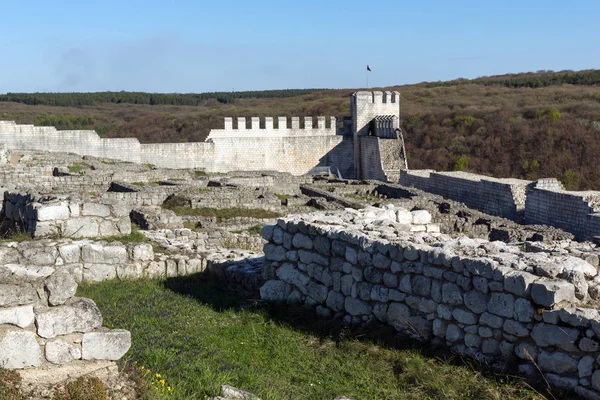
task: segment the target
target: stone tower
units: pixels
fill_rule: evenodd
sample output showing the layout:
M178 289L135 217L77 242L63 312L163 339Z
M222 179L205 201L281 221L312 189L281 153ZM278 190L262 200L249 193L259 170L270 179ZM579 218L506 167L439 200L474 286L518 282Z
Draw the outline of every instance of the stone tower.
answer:
M385 169L397 169L390 158L390 154L381 154L391 152L390 148L397 145L395 129L399 127L400 101L400 93L396 91L358 91L351 95L351 107L352 127L354 143L354 164L357 179L385 179ZM384 152L382 146L387 149Z

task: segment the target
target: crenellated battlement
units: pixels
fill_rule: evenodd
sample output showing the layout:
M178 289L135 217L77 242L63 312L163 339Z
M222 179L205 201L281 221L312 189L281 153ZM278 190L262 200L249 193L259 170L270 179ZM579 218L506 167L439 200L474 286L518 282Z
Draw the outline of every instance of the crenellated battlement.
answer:
M314 117L306 116L301 119L301 117L278 117L275 119L272 117L253 117L249 118L243 117L239 117L235 120L231 117L224 117L224 129L212 129L207 139L224 138L232 136L252 136L256 135L262 137L313 136L335 135L338 133L337 118L334 116L327 117L323 116Z
M357 103L386 104L399 104L400 98L400 93L397 91L358 91L353 94L354 99Z

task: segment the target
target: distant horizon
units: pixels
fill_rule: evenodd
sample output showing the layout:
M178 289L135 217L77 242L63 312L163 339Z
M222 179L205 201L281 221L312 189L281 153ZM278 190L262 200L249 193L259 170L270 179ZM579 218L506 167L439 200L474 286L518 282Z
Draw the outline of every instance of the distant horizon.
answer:
M182 0L172 3L156 0L110 0L91 2L30 0L3 4L3 22L0 26L0 93L54 93L118 91L157 93L193 93L270 90L277 88L363 88L445 81L459 77L470 79L501 74L507 71L582 70L600 66L600 53L596 51L600 28L596 18L600 13L600 1L582 0L568 7L560 0L548 0L544 3L509 0L501 2L427 0L420 2L346 0L287 2L268 0L213 2Z
M57 93L61 94L72 93L80 93L84 94L95 93L118 93L122 92L135 93L162 94L180 94L184 95L214 93L230 93L257 92L285 90L312 90L316 91L335 90L373 90L391 87L398 87L441 82L450 82L460 80L467 80L471 81L476 79L489 78L513 75L544 73L554 73L571 72L576 73L584 71L594 71L600 69L594 68L589 68L578 70L567 69L557 70L541 70L533 71L511 72L503 73L492 75L482 75L474 77L458 77L445 80L427 80L418 82L395 85L390 85L367 88L361 87L349 88L301 88L297 87L256 89L257 90L240 90L230 91L224 90L197 92L159 92L143 91L121 90L107 90L85 91L63 91L41 92L28 92L20 91L0 92L0 95L6 95L10 93L16 94L21 93L25 94L44 93Z

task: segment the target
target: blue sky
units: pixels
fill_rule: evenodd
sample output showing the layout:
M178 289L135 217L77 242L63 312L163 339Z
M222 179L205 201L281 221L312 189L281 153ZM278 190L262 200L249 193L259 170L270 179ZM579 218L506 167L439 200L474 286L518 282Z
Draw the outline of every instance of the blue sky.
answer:
M525 71L600 68L599 0L564 1L546 0L494 1L428 0L265 1L139 0L17 1L0 0L0 93L44 91L105 91L192 92L326 87L331 88L358 88L366 86L366 65L370 64L369 85L373 87Z

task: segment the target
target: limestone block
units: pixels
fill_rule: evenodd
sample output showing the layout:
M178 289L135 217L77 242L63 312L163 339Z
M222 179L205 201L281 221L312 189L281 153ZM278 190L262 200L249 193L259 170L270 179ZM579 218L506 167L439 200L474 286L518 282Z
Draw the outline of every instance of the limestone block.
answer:
M16 264L6 264L4 268L12 273L13 277L20 277L26 280L36 280L40 278L45 278L51 275L55 272L54 268L47 266L24 265Z
M486 312L485 312L480 316L479 323L494 328L502 328L504 319L500 317Z
M531 284L540 278L532 274L522 271L514 271L509 273L505 276L504 283L504 287L505 291L512 293L518 296L524 297L530 294Z
M505 332L511 335L519 337L525 337L529 336L529 330L521 323L511 319L504 320L503 328Z
M125 216L118 219L116 223L116 226L120 234L124 235L128 235L132 233L131 225L131 221L129 217L130 216Z
M273 237L273 234L275 226L273 225L266 225L262 228L261 233L261 235L265 241L271 241Z
M116 271L117 277L121 280L133 279L140 278L143 274L143 265L139 262L134 262L136 263L120 264L116 266Z
M122 264L127 262L128 255L127 254L127 250L124 246L120 245L111 245L103 247L102 252L102 263L107 264Z
M84 333L82 341L82 358L85 360L119 360L128 351L131 346L131 335L129 331L118 329L100 332L90 332Z
M532 338L538 346L542 347L571 345L575 343L579 336L579 331L578 329L543 323L537 323L534 327L531 333Z
M8 308L4 308L0 309L0 324L9 324L17 326L21 328L25 328L29 326L34 322L35 318L32 305L25 306L21 306Z
M68 272L74 279L77 283L81 283L83 280L83 265L78 263L74 264L71 264L60 267L60 271L61 270Z
M7 307L30 304L37 302L39 298L35 288L29 284L0 284L0 307Z
M56 364L65 364L69 362L74 360L81 359L81 351L78 347L68 343L63 340L58 339L58 340L47 342L45 346L45 356L47 360L51 363Z
M580 378L584 378L592 376L594 366L595 362L595 358L591 356L583 356L579 361L577 369L578 369L578 374Z
M405 209L400 209L396 210L396 221L400 224L404 225L408 225L412 224L413 214L409 211Z
M0 264L3 264L18 263L20 254L19 253L17 249L9 247L0 247Z
M154 259L154 252L151 244L147 243L140 243L132 247L131 252L131 259L138 261L150 261Z
M518 298L515 302L515 309L514 318L521 322L531 322L535 314L535 310L530 301L526 299L522 298Z
M570 283L563 281L538 281L531 284L531 295L534 303L546 307L550 307L557 303L564 301L574 303L576 299L574 286Z
M293 246L297 248L305 249L309 250L313 248L313 242L311 238L309 236L299 232L294 235L292 242Z
M472 325L477 323L477 315L465 309L461 308L456 308L452 311L452 315L457 322L467 325Z
M36 209L38 221L45 221L64 220L69 219L70 215L70 211L68 206L64 205L54 205L50 206L46 205L47 206L42 206Z
M391 302L388 308L387 315L387 320L389 324L393 327L397 329L402 329L407 327L409 323L410 313L410 309L404 304L395 302Z
M383 277L383 273L377 269L373 267L368 267L364 269L364 277L366 281L371 283L378 284L382 282Z
M64 305L48 308L37 313L36 317L37 331L38 335L45 338L52 338L56 336L76 332L87 332L101 326L102 324L102 317L100 311L91 299L83 298L73 298Z
M495 292L497 293L492 293L490 299L488 303L488 310L490 313L509 318L512 318L514 313L514 296L511 294L499 293Z
M559 374L569 374L573 373L577 370L578 362L574 359L566 354L559 352L546 352L544 351L539 354L537 361L539 366L542 371L553 372Z
M83 274L83 281L90 283L100 282L113 279L117 277L116 270L116 266L107 264L94 264L90 263L84 265Z
M546 379L550 385L550 386L559 389L573 390L577 386L579 382L577 378L566 377L551 373L544 374Z
M486 310L487 306L486 301L486 297L481 293L477 291L471 291L464 294L464 303L466 307L470 310L475 313L480 314Z
M51 275L50 277L45 280L45 287L49 295L48 298L49 303L54 306L64 304L67 300L75 295L78 286L74 278L67 271L61 270Z
M23 257L27 259L30 263L34 265L43 266L54 265L59 252L53 247L30 247L23 250Z
M285 263L275 271L278 278L285 282L289 283L295 286L305 294L307 293L307 288L310 278L305 274L295 268L291 263Z
M153 261L149 263L144 272L144 275L149 277L150 278L165 278L166 276L166 269L165 262L163 261Z
M446 330L446 338L448 341L453 343L462 340L464 337L464 333L462 329L455 324L449 324Z
M520 343L515 346L515 355L521 359L532 361L536 361L538 354L537 348L533 345L528 343Z
M66 244L68 245L63 245L59 247L59 253L65 263L69 264L73 263L77 263L80 261L81 253L81 249L80 245L76 244Z
M286 251L285 247L281 246L277 246L270 243L264 244L263 250L265 254L265 258L270 261L282 261L286 260Z
M600 369L598 369L593 373L591 381L592 382L592 386L595 390L600 391Z
M81 213L84 216L88 216L109 217L110 215L110 207L106 205L102 204L92 203L84 203Z
M100 222L99 227L99 237L103 237L116 236L120 234L121 233L119 228L116 223L116 222L109 220L104 220Z
M346 297L344 305L346 312L353 316L362 315L367 315L371 313L371 308L367 302L357 299L350 297ZM389 320L389 310L388 312L388 322ZM392 307L390 304L390 308Z
M444 283L442 286L442 301L447 304L454 305L458 305L463 304L463 297L460 288L456 284L450 283Z
M99 236L99 227L98 223L95 219L91 218L87 218L71 218L65 222L63 234L67 237L80 238L91 237L91 238Z
M2 328L0 331L0 366L9 369L19 369L32 366L38 366L42 363L41 355L41 351L34 332L12 328Z
M600 320L600 314L597 309L589 308L563 308L558 311L558 315L561 321L571 326L578 327L582 327L586 328L591 326L591 321L596 321Z
M428 211L424 210L417 210L411 212L412 216L412 224L415 225L423 225L428 224L432 221L432 217L430 213Z
M326 305L331 309L336 312L344 310L345 302L345 297L343 294L332 291L331 290L328 294L326 301Z
M305 250L298 250L298 254L300 261L306 264L315 263L322 266L327 267L329 263L329 259L317 253Z
M325 237L321 236L316 236L313 242L313 245L316 251L321 254L326 256L330 256L330 251L331 245L329 240Z

